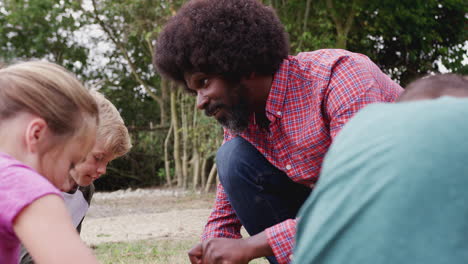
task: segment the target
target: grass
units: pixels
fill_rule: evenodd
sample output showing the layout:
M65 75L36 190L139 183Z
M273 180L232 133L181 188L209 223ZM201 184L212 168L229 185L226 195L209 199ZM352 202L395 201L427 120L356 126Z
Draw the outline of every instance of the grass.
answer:
M187 236L175 237L163 237L127 242L115 242L101 243L91 246L100 263L107 264L183 264L190 263L187 253L192 247L200 241L199 234L188 234ZM199 209L203 208L208 209L212 208L215 195L214 193L205 194L189 193L176 197L170 196L166 197L164 196L155 198L153 197L147 198L141 197L110 200L95 200L91 206L98 206L97 212L113 212L117 215L126 215L130 208L141 214L167 212L172 210ZM269 264L265 259L256 259L249 264ZM99 237L105 237L111 235L102 233L96 235ZM141 206L151 203L151 209L149 212L147 207ZM248 234L242 229L243 236L247 238ZM103 215L98 215L98 217L110 217ZM145 210L138 211L140 208Z
M104 264L117 264L121 263L130 264L150 263L155 264L183 264L190 263L186 252L199 241L196 237L192 239L179 239L173 240L155 239L127 242L105 243L93 246L94 252L100 262ZM258 259L250 262L252 264L267 264L268 262L264 259Z

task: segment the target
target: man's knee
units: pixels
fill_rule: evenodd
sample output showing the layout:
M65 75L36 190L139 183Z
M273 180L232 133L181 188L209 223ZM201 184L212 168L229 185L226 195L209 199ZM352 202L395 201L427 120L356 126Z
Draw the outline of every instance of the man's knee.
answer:
M250 176L248 170L250 163L255 163L256 158L252 158L261 154L246 140L240 137L237 137L225 143L219 148L216 157L216 163L217 165L219 178L221 183L225 189L235 188L233 187L242 180L242 178Z

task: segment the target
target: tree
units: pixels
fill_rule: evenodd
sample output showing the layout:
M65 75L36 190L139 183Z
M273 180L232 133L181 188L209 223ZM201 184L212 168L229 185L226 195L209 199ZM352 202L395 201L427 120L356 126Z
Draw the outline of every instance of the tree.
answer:
M87 62L87 49L74 38L74 33L84 22L81 18L80 1L66 0L61 1L47 0L2 0L0 4L0 37L0 60L7 62L14 60L37 58L36 59L44 58L62 65L68 68L74 72L84 77L83 73L88 65Z
M105 0L101 1L91 0L92 6L87 13L90 19L100 26L108 39L114 44L115 48L111 55L113 64L123 63L125 71L131 73L130 79L143 89L143 93L153 99L159 107L159 127L171 134L165 134L163 144L165 152L164 171L167 184L172 185L173 182L182 187L188 187L189 171L203 180L207 177L202 164L208 164L207 159L212 159L212 155L205 155L206 152L200 150L207 140L203 137L195 139L190 135L197 133L203 133L198 126L199 119L194 111L195 100L189 97L180 89L176 89L177 84L160 78L153 70L151 63L154 51L153 47L158 33L167 20L184 1L168 0L164 1L148 0ZM108 77L102 86L114 85L116 81L122 83L122 76L117 75L116 79L111 82ZM210 130L205 133L212 137L220 137L220 133L214 133ZM192 185L199 181L192 178ZM215 149L219 144L208 149ZM175 177L168 175L173 172ZM168 147L171 141L173 146ZM171 150L173 155L168 155Z
M438 61L442 61L449 70L462 73L466 66L462 65L463 58L467 53L466 46L467 36L465 15L468 11L468 6L464 0L423 0L407 1L382 0L365 2L360 13L356 16L356 28L352 33L349 46L352 50L363 53L369 56L389 74L403 85L417 78L430 72L439 72Z
M113 55L121 58L124 62L132 76L150 97L154 99L159 106L160 110L159 122L161 126L167 125L168 116L166 112L165 102L167 101L168 93L167 83L160 80L159 76L152 74L153 40L163 22L170 16L171 8L163 5L170 2L148 0L142 1L124 0L100 1L92 0L92 9L87 13L93 22L97 23L105 33L107 38L115 45L117 54Z
M286 1L274 0L264 0L263 2L271 5L276 9L290 36L292 53L323 48L343 48L367 55L394 79L404 86L410 81L431 72L439 72L438 62L442 62L451 72L466 73L468 68L462 62L467 53L467 33L465 29L466 19L465 15L468 11L468 6L464 0L417 0L413 1L397 0L380 0L370 1L354 0L350 1L336 0L305 1L297 0Z

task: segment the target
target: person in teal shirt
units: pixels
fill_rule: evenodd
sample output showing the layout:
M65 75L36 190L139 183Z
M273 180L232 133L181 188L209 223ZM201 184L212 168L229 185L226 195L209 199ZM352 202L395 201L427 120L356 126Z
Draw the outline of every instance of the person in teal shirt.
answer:
M300 211L293 263L301 264L316 263L331 264L348 263L371 264L396 264L409 263L413 264L468 263L468 79L452 74L433 76L419 80L409 86L396 104L374 104L365 108L348 122L336 138L325 158L317 186Z

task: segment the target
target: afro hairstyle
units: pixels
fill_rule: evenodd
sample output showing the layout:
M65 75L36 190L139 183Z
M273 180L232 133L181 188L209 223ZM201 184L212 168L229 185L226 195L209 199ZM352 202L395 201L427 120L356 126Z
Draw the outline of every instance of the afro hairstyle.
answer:
M270 7L264 5L257 0L190 0L168 22L164 27L157 40L155 47L154 66L161 75L180 83L185 83L184 74L198 72L221 77L228 81L237 82L242 78L254 73L258 75L273 75L279 68L284 59L288 57L289 47L288 36L275 11Z

